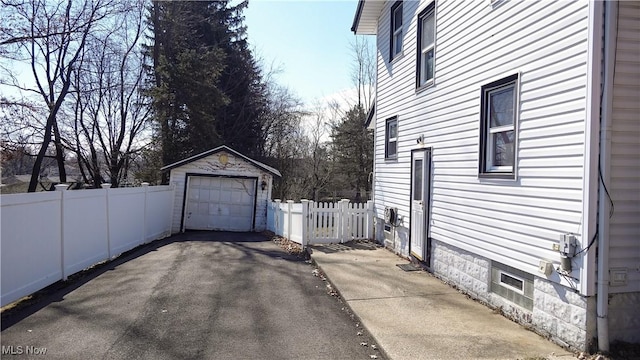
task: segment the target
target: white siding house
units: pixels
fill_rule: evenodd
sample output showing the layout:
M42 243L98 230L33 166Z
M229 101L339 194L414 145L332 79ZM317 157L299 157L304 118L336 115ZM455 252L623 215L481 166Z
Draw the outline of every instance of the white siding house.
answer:
M170 183L175 187L172 234L187 230L254 231L266 230L267 204L271 199L273 176L281 176L277 170L255 160L251 159L224 145L163 167L161 171L170 171Z
M374 197L378 220L377 239L398 253L423 263L435 274L494 307L501 307L507 315L576 350L607 349L613 341L640 342L640 4L636 2L532 1L500 0L463 1L449 0L388 1L360 0L352 29L357 34L375 34L377 47L377 88L373 126L375 130Z

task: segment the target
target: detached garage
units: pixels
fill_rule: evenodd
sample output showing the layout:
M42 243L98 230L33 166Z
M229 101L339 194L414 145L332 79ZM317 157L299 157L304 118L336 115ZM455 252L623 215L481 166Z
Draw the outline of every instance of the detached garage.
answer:
M170 182L175 188L175 195L172 228L172 233L188 230L251 231L263 231L266 227L266 218L267 204L271 197L274 176L281 176L278 170L245 156L225 145L163 167L161 171L170 171Z

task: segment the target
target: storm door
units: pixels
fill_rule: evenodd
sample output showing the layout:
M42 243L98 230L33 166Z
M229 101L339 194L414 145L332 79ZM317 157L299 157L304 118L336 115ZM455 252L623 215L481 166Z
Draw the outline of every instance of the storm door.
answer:
M410 230L410 252L412 256L423 262L427 262L428 258L429 212L430 208L431 178L431 149L420 149L412 152L411 181L411 207Z

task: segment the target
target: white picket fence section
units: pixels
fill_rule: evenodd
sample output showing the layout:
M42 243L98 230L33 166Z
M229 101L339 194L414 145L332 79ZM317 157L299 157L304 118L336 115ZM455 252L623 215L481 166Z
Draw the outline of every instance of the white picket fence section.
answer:
M173 186L145 186L134 188L99 189L75 191L62 191L0 195L1 211L0 245L1 275L0 304L3 306L102 261L110 259L139 245L170 235L174 194Z
M372 239L374 228L373 221L374 213L372 200L365 203L350 203L348 199L336 203L316 202L304 200L297 204L290 200L283 203L278 199L269 204L267 211L267 229L277 234L304 246L312 244L339 243L356 239Z
M303 236L302 229L302 204L297 202L297 204L290 200L284 203L279 200L275 200L267 205L267 229L279 235L298 243L302 243Z

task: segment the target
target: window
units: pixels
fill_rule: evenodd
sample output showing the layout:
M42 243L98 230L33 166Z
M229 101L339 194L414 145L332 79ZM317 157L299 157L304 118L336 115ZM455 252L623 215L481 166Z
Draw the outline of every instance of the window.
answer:
M500 274L500 284L504 286L506 286L515 290L519 292L523 292L524 288L524 281L521 279L501 271Z
M516 136L518 85L519 75L516 74L483 86L481 90L481 123L480 150L479 171L481 177L493 177L514 178L515 149L516 145Z
M390 60L393 60L396 56L402 52L403 28L403 10L402 1L398 1L391 7L391 29Z
M413 201L423 201L422 195L423 181L422 177L423 171L423 159L414 159L414 170L413 175L414 173L413 186Z
M418 48L419 50L417 64L417 86L420 87L433 83L434 73L435 45L435 16L434 5L432 4L419 15L418 26Z
M391 159L396 158L397 154L397 117L393 117L386 120L385 135L385 159Z
M525 272L497 262L492 262L491 268L490 291L502 297L507 300L532 311L533 307L534 276Z

